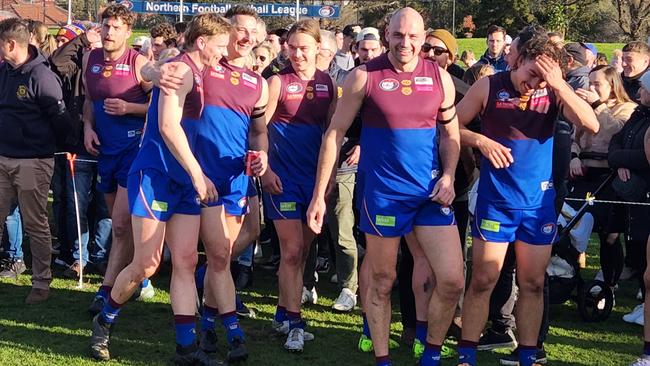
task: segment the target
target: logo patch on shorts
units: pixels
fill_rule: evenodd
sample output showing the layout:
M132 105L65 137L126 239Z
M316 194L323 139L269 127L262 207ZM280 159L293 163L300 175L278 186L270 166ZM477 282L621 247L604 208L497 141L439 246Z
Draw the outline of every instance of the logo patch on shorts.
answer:
M548 235L552 234L553 233L555 228L555 224L553 223L548 223L544 225L543 225L541 229L542 233Z
M242 208L246 207L248 199L247 197L243 197L238 201L238 205L241 209Z
M161 201L153 200L151 205L151 209L154 211L163 212L167 212L168 208L168 203L166 202Z
M482 218L480 228L487 231L495 232L499 232L500 230L500 222L495 221L491 220L483 219Z
M296 211L296 202L280 202L280 211L284 212L289 211Z
M396 219L395 216L390 216L376 215L376 217L375 224L378 226L395 227L396 223Z
M446 216L450 216L452 213L452 209L449 207L441 207L440 210L441 213Z

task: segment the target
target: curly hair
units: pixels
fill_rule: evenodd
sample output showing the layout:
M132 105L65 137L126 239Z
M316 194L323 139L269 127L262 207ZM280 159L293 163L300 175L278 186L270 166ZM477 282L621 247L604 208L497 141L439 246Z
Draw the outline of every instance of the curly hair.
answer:
M177 33L172 25L168 23L160 23L151 28L150 33L152 38L162 37L164 42L168 46L175 43L177 37Z
M520 60L534 60L541 56L546 56L558 63L563 71L565 71L567 62L566 52L562 49L558 48L550 39L546 30L542 27L537 25L527 26L519 32L518 37L517 49Z
M111 4L102 12L101 17L102 21L110 18L121 19L130 29L135 22L136 18L136 14L124 6L119 4Z

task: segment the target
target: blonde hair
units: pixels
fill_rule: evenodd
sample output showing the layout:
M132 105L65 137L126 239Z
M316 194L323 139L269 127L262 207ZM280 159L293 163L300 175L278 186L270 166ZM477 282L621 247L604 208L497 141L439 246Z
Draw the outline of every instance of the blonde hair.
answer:
M232 32L233 28L229 21L222 17L213 13L203 13L193 18L188 24L185 34L185 45L189 47L193 47L195 41L201 36L210 36L228 34Z
M628 102L633 102L627 93L623 85L622 79L620 75L616 70L616 68L610 66L604 65L599 65L590 71L590 74L597 72L602 72L605 78L611 87L611 92L610 99L614 99L617 104Z
M293 35L299 33L303 33L308 35L314 38L318 44L321 42L320 27L318 21L311 19L304 19L299 21L292 26L287 34L286 38L289 39Z
M253 49L253 54L255 50L259 48L263 48L268 51L270 60L272 60L276 58L277 57L277 53L275 51L273 47L270 43L265 41L266 42L263 42L254 48Z
M487 76L491 75L495 73L495 69L491 65L487 64L475 64L467 70L463 76L462 80L471 86L477 81Z

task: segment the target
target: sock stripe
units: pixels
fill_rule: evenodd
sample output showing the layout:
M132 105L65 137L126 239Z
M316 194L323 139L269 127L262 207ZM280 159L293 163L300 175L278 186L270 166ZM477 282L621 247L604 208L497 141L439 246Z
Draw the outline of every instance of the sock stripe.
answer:
M123 304L118 303L113 299L111 295L109 295L108 300L108 304L112 307L117 309L121 308Z
M236 311L231 311L233 312L229 312L221 314L220 313L220 318L223 319L233 316L235 316L237 315Z
M175 324L192 324L196 322L196 318L195 315L174 315L174 320Z
M466 340L462 340L458 343L458 347L469 348L477 348L478 344L478 342L470 341Z

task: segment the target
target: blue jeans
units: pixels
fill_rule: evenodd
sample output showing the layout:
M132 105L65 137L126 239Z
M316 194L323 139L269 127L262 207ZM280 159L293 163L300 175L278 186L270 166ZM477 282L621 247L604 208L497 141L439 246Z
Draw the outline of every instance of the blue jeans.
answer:
M242 252L239 256L237 260L239 264L249 267L252 266L253 262L254 251L255 247L254 243L252 243L245 249Z
M6 219L6 228L7 238L6 242L3 242L3 247L5 248L5 252L8 257L13 260L23 259L22 242L23 244L23 231L21 218L19 209L16 203L12 208L10 214Z
M96 174L97 170L96 163L76 160L75 165L75 181L79 214L79 223L81 234L81 243L83 251L81 262L85 266L91 257L94 263L107 261L110 242L111 223L103 194L95 194ZM74 192L71 172L68 166L66 170L66 191L65 195L66 203L66 232L69 239L75 238L71 248L73 260L79 261L79 235L77 229L77 222ZM90 234L88 214L89 208L94 208L95 218L95 249L91 256L88 249L89 238Z

